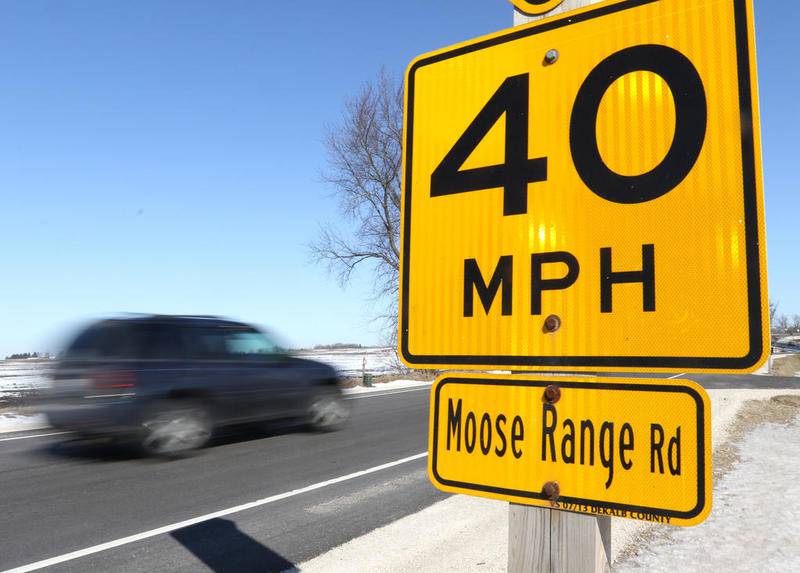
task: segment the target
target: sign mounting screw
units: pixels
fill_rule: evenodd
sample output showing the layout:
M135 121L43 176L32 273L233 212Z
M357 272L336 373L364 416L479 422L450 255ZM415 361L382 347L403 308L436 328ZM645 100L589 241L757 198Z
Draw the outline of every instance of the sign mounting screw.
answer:
M559 59L559 54L558 50L554 49L549 49L546 53L544 57L544 61L546 65L550 65L555 63Z
M561 396L561 391L559 387L551 384L546 387L544 391L544 401L550 404L555 404L560 400Z
M558 482L553 481L549 481L544 484L543 490L543 494L552 502L556 502L560 496L560 487Z
M544 322L544 331L549 333L553 333L560 329L561 324L561 320L559 316L555 315L549 315Z

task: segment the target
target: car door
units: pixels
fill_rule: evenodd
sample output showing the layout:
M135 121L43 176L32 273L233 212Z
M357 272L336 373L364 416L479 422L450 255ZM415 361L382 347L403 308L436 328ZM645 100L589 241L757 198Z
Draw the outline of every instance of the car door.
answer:
M239 383L247 388L242 397L250 402L245 406L259 418L271 418L284 416L295 411L299 393L297 386L293 381L293 372L286 357L273 341L263 333L253 328L244 327L236 329L229 329L225 336L225 347L229 357L238 363L237 369L241 377Z
M190 352L190 361L189 368L197 379L202 381L203 388L214 398L215 414L219 422L224 423L246 421L256 418L260 411L259 401L263 400L259 390L249 375L249 370L237 357L229 352L226 345L226 338L229 332L227 328L215 324L191 325L183 330Z

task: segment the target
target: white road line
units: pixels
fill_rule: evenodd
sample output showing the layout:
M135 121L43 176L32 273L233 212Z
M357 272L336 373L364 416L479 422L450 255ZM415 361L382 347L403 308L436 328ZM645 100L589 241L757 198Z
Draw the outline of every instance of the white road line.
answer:
M1 573L25 573L73 560L86 556L170 532L206 521L229 515L289 498L370 474L426 457L428 452L423 452L418 454L321 482L233 507L168 525L65 554L7 570Z
M680 377L684 375L686 373L682 373L680 374L674 375L667 378L668 379L675 379Z
M416 387L408 389L401 389L390 391L367 392L355 394L350 394L345 396L345 399L356 399L382 396L405 393L409 392L426 390L430 390L431 385L425 385L427 386Z
M40 434L22 436L6 438L0 438L0 442L26 439L37 438L56 435L67 434L72 433L67 431L58 431L60 432L55 432Z

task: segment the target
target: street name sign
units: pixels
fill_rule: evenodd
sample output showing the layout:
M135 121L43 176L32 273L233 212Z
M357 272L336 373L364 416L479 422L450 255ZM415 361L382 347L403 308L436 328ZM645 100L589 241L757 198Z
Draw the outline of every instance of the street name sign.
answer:
M605 2L426 54L414 60L407 70L400 284L399 353L411 367L482 369L512 367L539 370L742 372L757 369L769 352L764 225L752 2L746 0L624 0Z
M443 375L435 381L431 394L428 468L431 481L441 490L563 510L687 526L702 522L711 510L711 456L709 399L703 388L688 380L571 377L563 376L506 376L471 374Z

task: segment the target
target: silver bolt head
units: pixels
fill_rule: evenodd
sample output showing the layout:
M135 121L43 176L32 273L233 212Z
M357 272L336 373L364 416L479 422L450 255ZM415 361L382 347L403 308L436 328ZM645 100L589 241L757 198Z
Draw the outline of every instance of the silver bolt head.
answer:
M546 64L552 64L556 62L559 57L559 51L555 49L551 49L546 52L544 59Z

